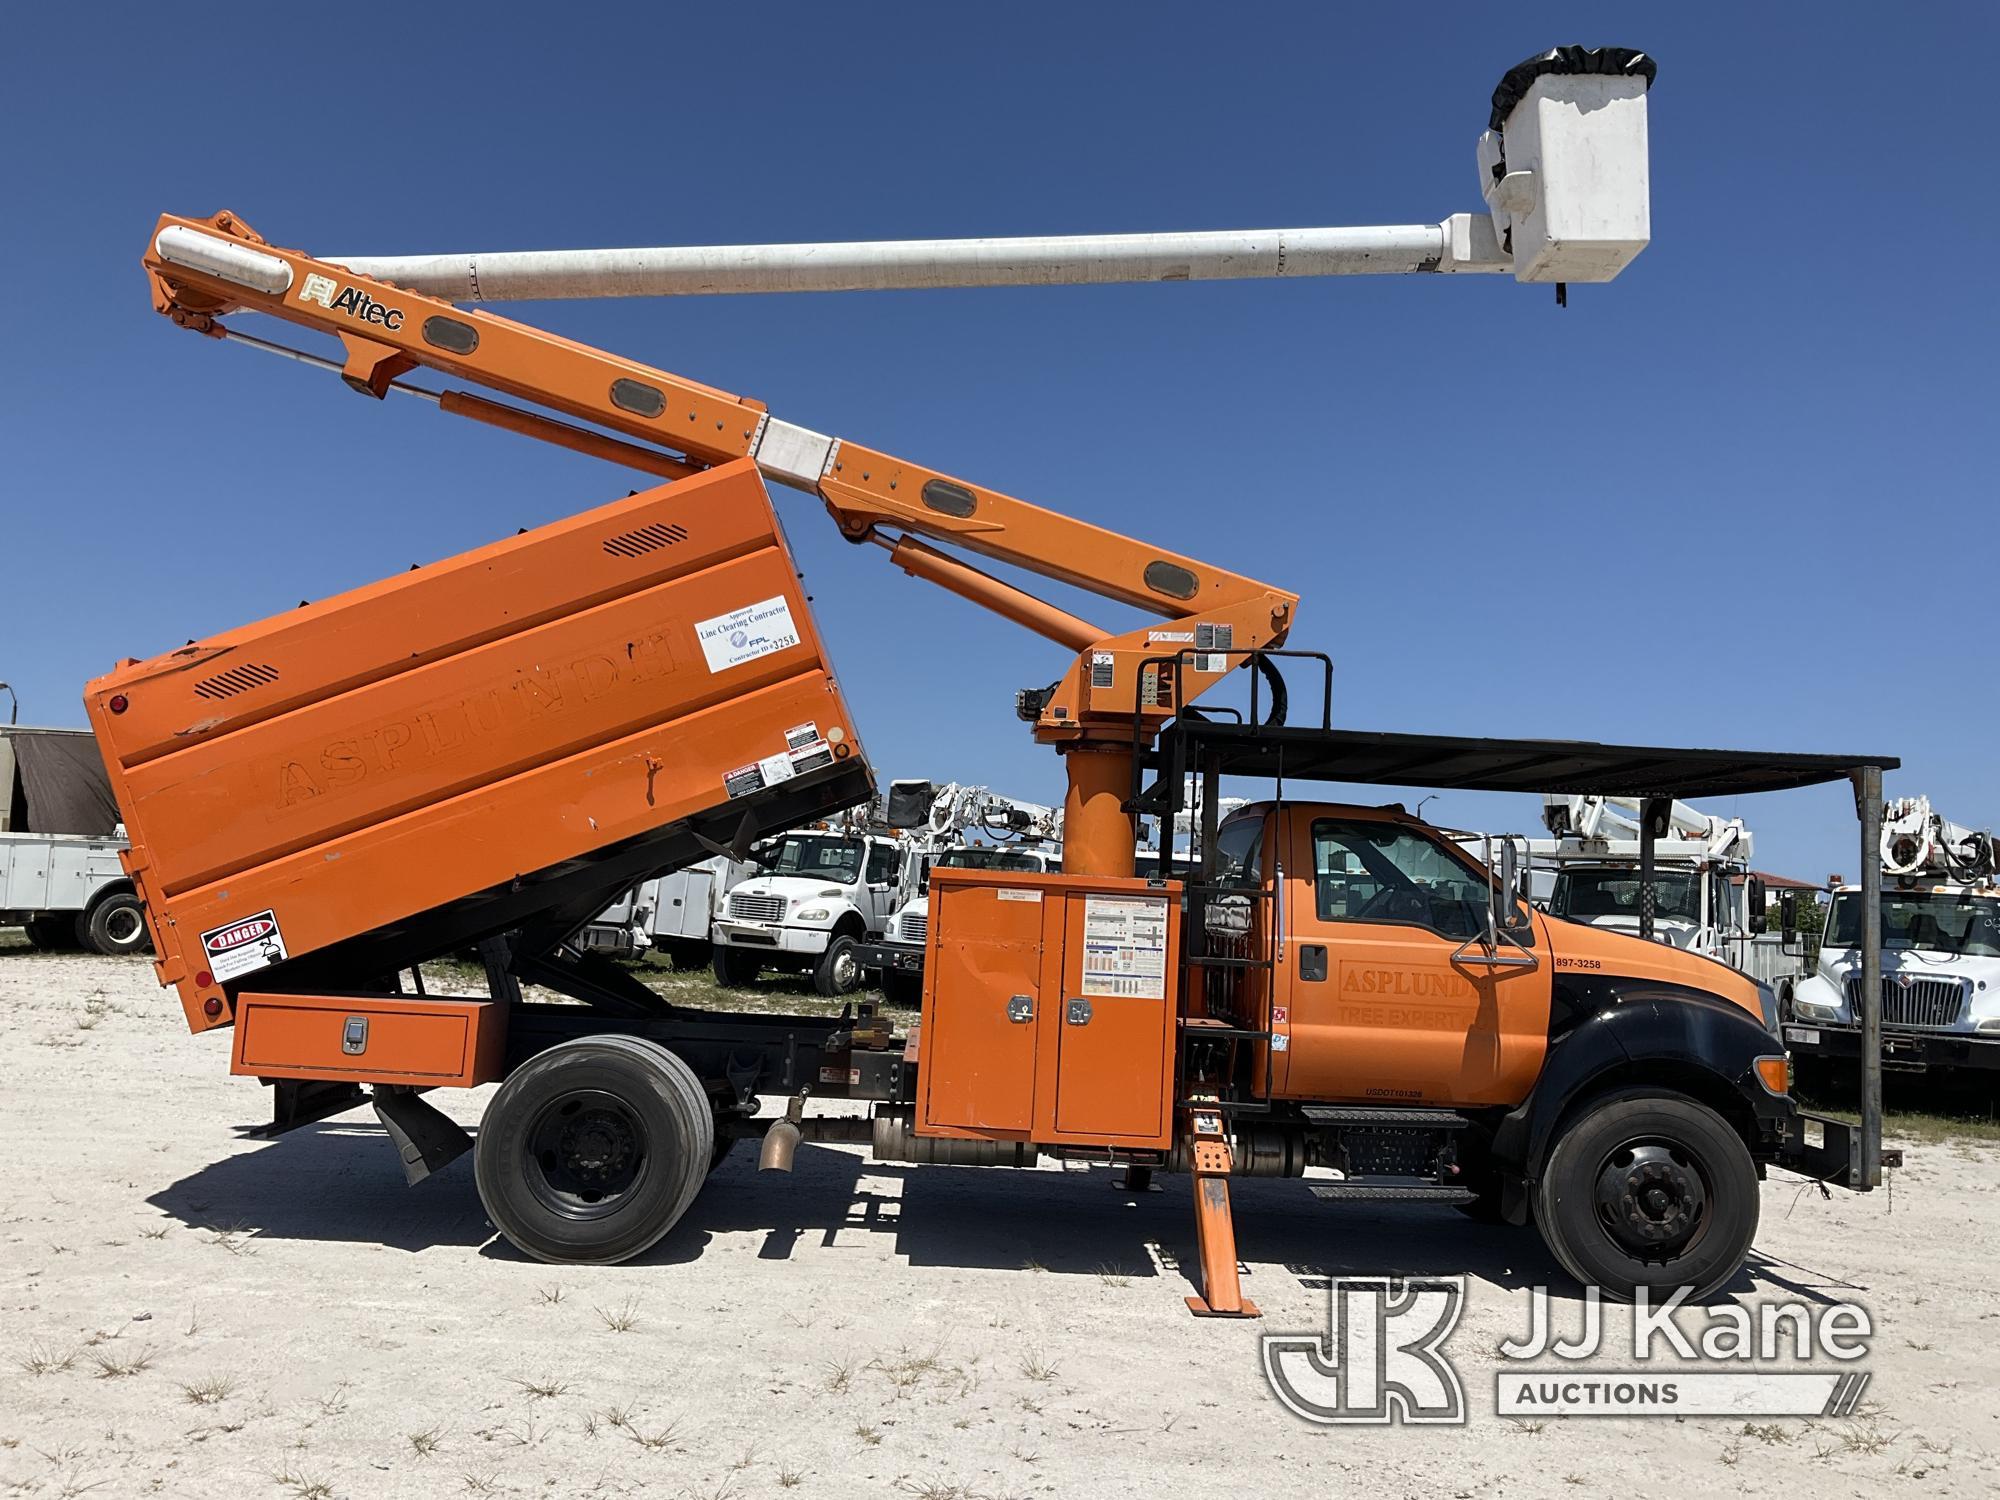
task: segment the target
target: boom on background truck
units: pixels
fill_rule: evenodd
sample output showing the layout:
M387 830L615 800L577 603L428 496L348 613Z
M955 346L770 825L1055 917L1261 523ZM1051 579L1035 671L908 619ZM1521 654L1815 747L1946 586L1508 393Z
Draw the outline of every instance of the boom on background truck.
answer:
M1512 856L1484 864L1401 810L1302 801L1297 780L1585 790L1636 796L1727 794L1872 773L1892 761L1366 734L1332 728L1327 658L1283 651L1298 600L1290 592L770 415L760 404L329 261L273 246L230 215L159 221L145 258L159 311L205 335L242 339L224 320L251 310L340 339L344 382L379 399L420 366L540 405L554 416L449 389L439 407L646 470L669 482L626 499L110 672L86 696L133 841L127 861L192 1029L232 1028L233 1070L272 1082L282 1124L372 1101L415 1181L469 1147L465 1133L422 1098L427 1089L497 1082L473 1154L480 1199L512 1243L544 1260L622 1261L652 1246L689 1207L724 1138L758 1137L765 1167L787 1170L801 1141L868 1141L879 1160L1021 1166L1047 1154L1193 1174L1201 1314L1255 1315L1238 1279L1229 1179L1336 1168L1322 1196L1446 1201L1539 1227L1566 1267L1609 1290L1722 1284L1737 1273L1756 1227L1759 1174L1772 1163L1867 1187L1844 1126L1796 1111L1769 990L1707 959L1535 914L1518 902ZM817 1017L687 1010L568 946L566 936L639 879L869 799L873 776L763 483L816 494L848 538L1062 645L1069 665L1016 708L1067 769L1061 872L934 869L919 1026L901 1036L869 1010ZM1644 238L1566 240L1551 214L1576 191L1609 193L1625 214L1644 171L1645 57L1561 49L1510 73L1481 153L1498 161L1504 252L1483 217L1407 232L1420 270L1476 265L1533 280L1610 280ZM1081 587L1167 622L1106 631L919 540L922 536ZM488 969L487 999L421 996L400 979L430 958L476 943ZM1199 825L1200 866L1134 875L1135 819ZM1251 692L1240 723L1185 707L1244 666ZM1284 664L1323 678L1318 724L1290 724ZM1223 776L1274 782L1272 799L1217 821ZM869 1119L812 1113L824 1098L870 1100ZM581 1003L525 1002L523 980ZM1588 185L1564 179L1579 150L1594 163Z

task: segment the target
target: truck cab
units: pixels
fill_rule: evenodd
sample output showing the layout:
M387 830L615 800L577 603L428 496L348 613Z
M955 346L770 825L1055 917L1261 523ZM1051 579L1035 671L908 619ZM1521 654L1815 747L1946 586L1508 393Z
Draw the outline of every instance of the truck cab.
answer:
M907 899L919 879L920 862L913 844L893 836L828 828L795 831L756 853L762 871L732 886L712 929L714 968L718 981L727 986L748 986L766 967L808 971L822 996L839 996L858 990L865 979L859 951L862 944L883 934L893 911Z
M1882 1058L1885 1069L2000 1068L2000 885L1991 882L1914 881L1886 883L1880 897ZM1799 1057L1819 1062L1853 1061L1860 1053L1861 923L1864 911L1861 889L1845 885L1833 889L1817 958L1787 993L1785 1040Z

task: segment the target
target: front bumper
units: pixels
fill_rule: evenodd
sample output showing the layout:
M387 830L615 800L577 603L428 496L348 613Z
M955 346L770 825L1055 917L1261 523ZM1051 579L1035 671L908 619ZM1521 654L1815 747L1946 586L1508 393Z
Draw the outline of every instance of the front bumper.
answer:
M825 952L831 935L830 928L811 928L731 919L717 919L713 926L714 940L725 945L752 951L779 952L803 955L817 955Z
M890 942L875 942L861 944L857 951L857 959L863 969L919 973L923 971L925 959L925 949L922 945Z
M1780 1142L1774 1164L1805 1177L1859 1189L1861 1156L1859 1127L1840 1120L1796 1110L1780 1127ZM1901 1149L1885 1148L1879 1153L1882 1167L1899 1167L1904 1163Z
M1923 1032L1885 1029L1882 1033L1883 1068L1916 1072L1927 1068L2000 1069L2000 1037L1953 1032ZM1783 1026L1784 1043L1794 1054L1837 1061L1860 1061L1861 1035L1858 1026L1791 1021Z

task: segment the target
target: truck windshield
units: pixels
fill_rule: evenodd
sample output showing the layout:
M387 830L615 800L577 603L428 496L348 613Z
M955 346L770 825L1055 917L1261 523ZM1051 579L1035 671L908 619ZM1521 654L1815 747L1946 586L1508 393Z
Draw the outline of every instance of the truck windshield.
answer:
M948 849L931 861L930 870L940 867L1034 872L1039 874L1047 870L1047 858L1044 854L991 846L978 846ZM928 888L928 868L923 883Z
M1609 869L1605 870L1565 870L1558 873L1548 907L1552 915L1578 920L1605 917L1639 919L1641 883L1636 870ZM1687 871L1655 872L1656 916L1695 922L1700 921L1700 892L1697 874Z
M2000 957L2000 897L1962 893L1884 892L1881 898L1881 943L1883 948L1916 949L1977 957ZM1832 899L1823 947L1850 948L1860 946L1861 904L1858 892L1842 892Z
M862 866L863 846L860 839L825 836L807 836L794 835L786 837L769 869L774 874L828 879L843 884L852 884L857 880Z

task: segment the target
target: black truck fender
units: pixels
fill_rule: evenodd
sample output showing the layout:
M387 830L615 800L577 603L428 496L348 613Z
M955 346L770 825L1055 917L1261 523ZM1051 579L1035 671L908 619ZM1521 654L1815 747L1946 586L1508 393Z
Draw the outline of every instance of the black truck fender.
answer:
M1581 978L1558 976L1555 1015L1567 1022L1552 1037L1534 1088L1521 1104L1500 1118L1489 1149L1502 1178L1501 1211L1510 1222L1526 1221L1529 1187L1537 1178L1563 1122L1592 1099L1625 1087L1655 1087L1685 1094L1716 1110L1739 1134L1760 1168L1776 1155L1795 1111L1789 1096L1771 1093L1755 1070L1756 1060L1784 1054L1783 1042L1742 1007L1707 991L1655 981L1622 980L1612 975Z

